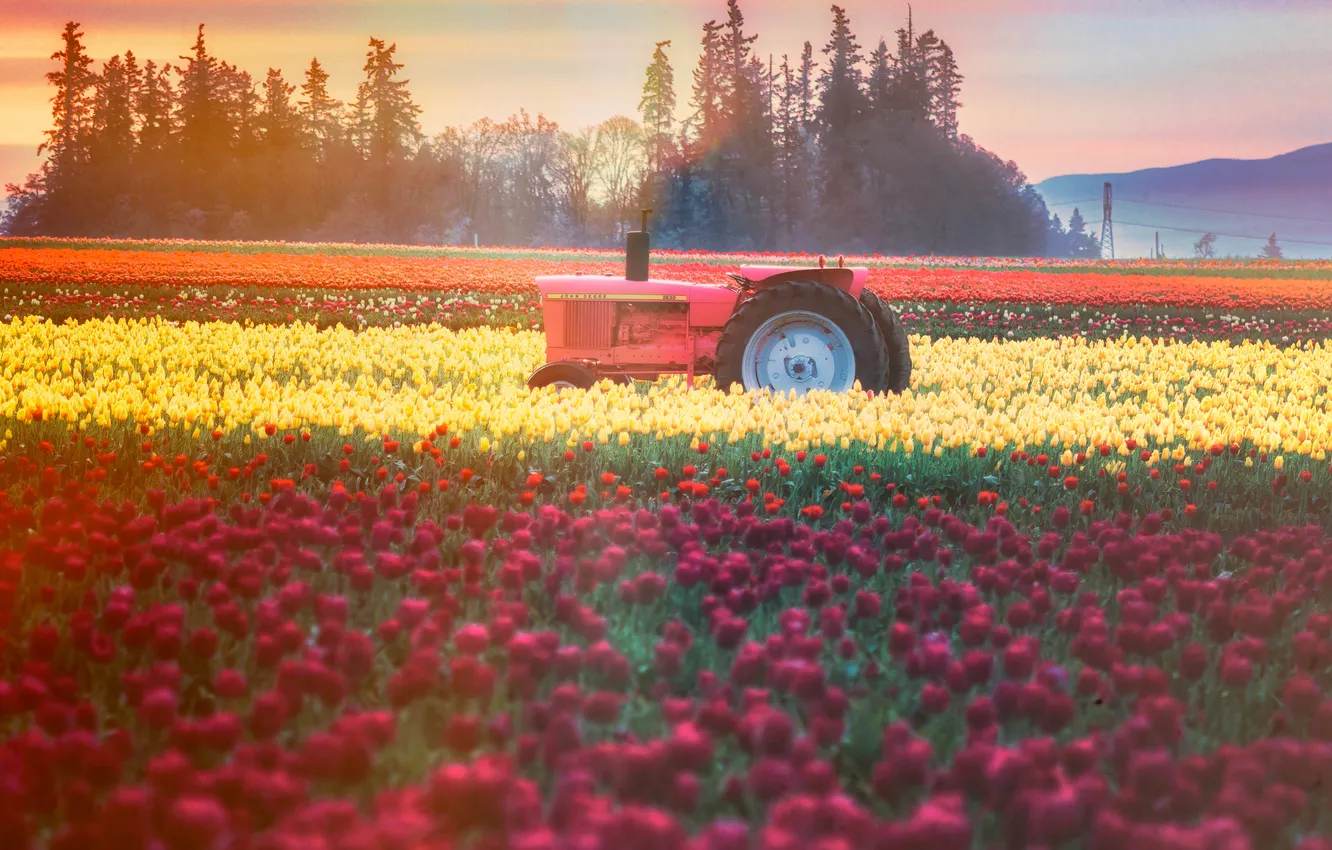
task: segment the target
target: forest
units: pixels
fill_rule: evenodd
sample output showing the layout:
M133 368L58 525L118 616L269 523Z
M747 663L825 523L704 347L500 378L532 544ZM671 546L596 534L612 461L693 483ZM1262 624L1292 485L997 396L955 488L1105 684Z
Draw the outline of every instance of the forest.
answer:
M761 54L738 1L728 0L725 18L702 24L699 60L689 79L677 81L669 41L657 43L646 67L638 116L613 115L597 126L569 128L525 111L501 121L485 118L428 136L395 44L371 37L354 101L346 104L330 95L329 75L314 57L297 80L269 67L262 80L210 53L202 23L192 48L175 63L141 62L130 49L98 64L87 53L79 23L67 23L50 73L52 124L40 149L43 165L21 185L10 185L1 227L10 235L233 239L583 247L617 246L640 208L654 208L654 244L675 249L979 256L1098 256L1098 246L1076 211L1067 226L1050 213L1015 162L1003 160L958 129L963 77L948 42L908 18L893 40L862 48L844 9L834 4L830 31L821 48L806 40L798 57ZM676 89L689 85L683 106Z

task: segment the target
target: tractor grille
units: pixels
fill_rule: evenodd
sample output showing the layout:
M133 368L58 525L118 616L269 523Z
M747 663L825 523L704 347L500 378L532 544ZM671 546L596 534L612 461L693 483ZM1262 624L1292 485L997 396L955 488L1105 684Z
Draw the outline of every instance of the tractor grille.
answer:
M565 347L578 349L597 348L609 349L614 342L616 307L615 302L595 301L570 301L565 303Z

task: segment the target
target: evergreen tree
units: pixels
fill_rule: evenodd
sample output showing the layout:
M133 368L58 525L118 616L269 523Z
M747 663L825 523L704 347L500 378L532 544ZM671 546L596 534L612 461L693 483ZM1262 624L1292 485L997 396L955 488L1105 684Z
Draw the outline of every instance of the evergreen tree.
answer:
M191 208L217 212L222 200L223 173L231 158L235 129L228 115L226 69L219 60L208 52L204 32L204 25L200 23L191 55L180 57L187 64L175 67L179 77L176 121L179 128L179 152L182 170L179 192Z
M892 108L920 120L928 119L930 112L930 94L926 56L934 38L932 31L917 37L914 30L914 22L910 8L907 25L897 31L897 54L895 58L892 93Z
M313 141L320 157L327 156L330 144L341 138L343 129L341 118L343 107L342 102L330 96L327 89L329 75L314 57L305 73L304 81L300 87L299 116L303 123L305 132Z
M159 67L150 59L145 64L135 94L134 106L139 133L138 141L141 155L157 155L165 151L172 132L173 95L168 67Z
M695 110L692 121L696 136L693 146L695 159L714 148L725 135L725 98L722 43L719 33L723 26L714 20L704 24L699 63L693 74L693 91L691 103Z
M759 81L751 63L752 47L758 36L746 33L744 17L737 0L728 0L728 17L721 40L721 50L726 59L723 75L723 109L733 127L740 127L747 121L753 120L758 113Z
M398 73L404 66L394 60L396 44L387 46L382 39L371 38L364 68L366 78L358 88L357 106L363 126L361 132L363 150L373 162L382 165L409 152L422 137L417 117L422 110L412 100L408 89L409 81L396 79Z
M62 34L63 49L51 55L51 59L60 63L60 68L47 74L47 80L56 88L52 100L53 128L46 132L46 141L39 146L38 153L47 155L40 173L15 194L28 196L19 204L30 207L21 216L47 233L55 235L74 235L82 233L89 218L87 178L92 138L97 77L91 69L92 62L82 42L83 34L77 22L67 22Z
M246 155L252 153L259 142L260 135L259 114L261 100L255 89L255 85L249 73L223 61L219 66L219 86L218 91L224 115L224 123L228 130L228 141L233 155Z
M892 59L885 40L881 39L870 57L870 74L868 82L867 97L871 109L881 113L889 111L893 108L892 100L894 89L893 72L890 63Z
M1284 259L1283 251L1278 242L1274 231L1269 237L1260 254L1260 258L1270 260L1279 260Z
M49 58L61 64L61 69L47 73L46 78L56 89L52 99L54 127L46 133L47 141L40 146L38 152L48 151L49 176L71 175L87 163L93 116L93 110L97 79L91 68L92 62L82 42L84 34L79 28L79 23L67 22L62 35L64 47Z
M134 182L135 134L135 92L138 86L139 69L132 53L124 59L117 55L106 62L97 81L93 121L94 133L90 148L88 188L92 213L100 220L114 220L113 231L122 233L127 224L129 200L126 196Z
M673 142L675 97L673 68L664 49L672 45L670 40L656 43L656 49L646 72L646 79L638 108L642 117L646 135L647 167L649 175L656 178L673 158Z
M270 147L282 149L295 146L300 140L300 118L291 102L291 97L295 90L295 86L288 84L283 77L280 69L269 68L264 82L259 119L259 127L266 145Z
M829 42L822 50L829 63L820 78L820 105L816 115L821 132L825 137L844 137L864 112L866 101L863 85L863 74L860 66L863 60L856 38L851 31L849 19L842 7L834 5L832 9L835 18Z
M931 57L931 79L933 87L932 97L933 111L930 117L933 122L948 139L956 141L959 133L957 112L961 104L958 99L964 77L960 73L952 49L941 39L938 43L938 49Z
M714 20L704 24L699 63L693 74L692 105L695 111L686 126L688 137L684 160L693 164L682 177L683 184L673 205L673 213L680 227L679 235L686 243L708 247L718 244L724 236L724 215L722 210L716 154L730 131L726 109L726 58L720 33L724 26Z
M864 151L861 124L867 105L863 84L860 48L843 8L833 5L832 9L834 21L830 38L823 51L828 63L820 79L820 104L817 115L820 148L818 205L821 236L832 247L849 249L863 226L862 204Z
M762 198L771 191L772 169L772 143L770 107L763 97L766 72L751 50L758 35L746 32L744 15L737 0L728 0L728 18L722 33L721 48L725 59L723 82L723 109L728 130L721 142L713 169L715 190L720 194L719 201L727 220L724 235L731 238L754 239L761 244L767 241L768 218Z
M1099 243L1093 236L1086 231L1086 223L1079 209L1075 207L1069 219L1067 231L1067 248L1065 256L1076 258L1091 258L1098 257L1100 253Z
M135 143L135 116L134 105L138 71L131 52L125 61L117 54L106 62L97 80L93 120L94 136L89 150L92 160L102 159L98 167L115 167L127 169Z
M775 148L774 165L779 189L775 212L778 238L785 244L789 243L802 216L805 180L805 137L802 119L799 84L787 55L783 55L776 83L777 104L774 116Z
M813 57L812 43L808 40L803 43L800 68L798 77L797 98L799 106L799 115L802 128L810 129L817 115L817 105L815 101L815 82L814 77L816 66Z

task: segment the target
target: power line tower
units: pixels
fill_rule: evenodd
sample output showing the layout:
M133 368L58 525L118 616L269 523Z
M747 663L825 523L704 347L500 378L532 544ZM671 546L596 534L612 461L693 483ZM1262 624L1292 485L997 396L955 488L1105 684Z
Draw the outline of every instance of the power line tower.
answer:
M1100 245L1101 255L1104 259L1108 253L1110 259L1114 259L1114 240L1112 218L1112 186L1111 182L1104 182L1103 221Z

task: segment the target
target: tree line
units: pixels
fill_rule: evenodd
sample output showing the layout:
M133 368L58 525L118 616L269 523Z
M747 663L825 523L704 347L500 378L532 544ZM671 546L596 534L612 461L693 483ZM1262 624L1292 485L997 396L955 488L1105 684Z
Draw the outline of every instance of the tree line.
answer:
M833 5L831 34L819 52L806 40L799 58L762 56L737 0L728 0L726 19L705 22L685 109L679 109L669 40L657 44L647 67L638 117L614 116L598 125L571 131L524 111L501 122L486 119L426 136L394 45L371 37L353 103L331 97L328 72L314 58L297 83L270 67L261 81L210 53L201 24L194 45L176 64L141 63L130 50L94 67L78 23L66 24L51 74L53 123L41 147L43 166L22 185L11 185L2 227L13 235L170 237L613 247L641 206L657 210L654 239L659 246L690 249L912 254L1097 256L1098 247L1076 210L1067 227L1050 212L1014 162L1001 160L958 129L962 76L952 49L932 30L918 32L910 15L891 48L882 38L866 57L844 9Z

